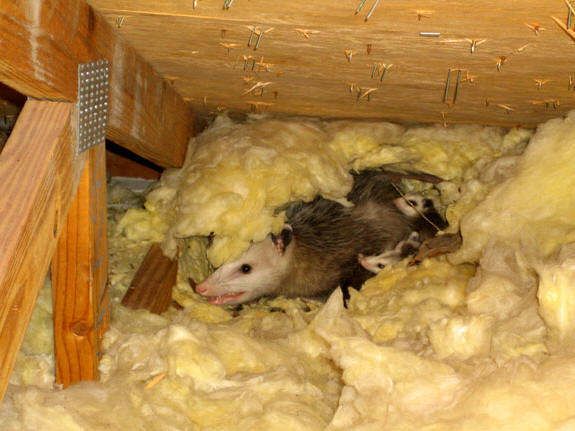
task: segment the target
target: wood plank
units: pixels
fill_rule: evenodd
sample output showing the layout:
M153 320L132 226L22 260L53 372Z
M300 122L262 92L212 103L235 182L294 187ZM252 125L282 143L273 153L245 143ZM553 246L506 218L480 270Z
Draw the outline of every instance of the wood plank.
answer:
M153 313L160 314L168 309L172 301L172 289L176 284L178 264L177 260L171 260L163 255L159 244L155 243L151 247L139 268L131 284L122 301L122 304L133 309L147 309Z
M148 179L159 179L161 174L161 170L155 166L150 166L150 164L145 164L133 159L125 154L115 152L108 149L106 152L106 164L108 173L112 176L137 177Z
M118 144L161 166L181 166L193 127L193 116L189 107L166 80L162 79L150 65L96 12L84 0L3 0L0 9L0 27L2 31L0 39L0 81L30 97L76 101L76 72L78 63L107 59L111 62L110 95L110 109L107 137Z
M477 2L430 0L415 4L406 0L381 2L367 23L364 18L373 3L366 3L361 13L354 15L360 0L328 0L279 2L274 0L235 1L228 11L222 9L223 2L215 1L183 2L164 0L89 0L111 22L123 17L123 25L118 29L174 86L198 112L228 110L249 112L252 106L274 113L308 115L337 118L383 119L402 122L475 123L510 126L519 124L531 127L550 118L560 116L575 108L574 87L569 81L575 74L571 60L572 42L552 20L552 14L565 21L568 9L562 1L525 0L521 3L483 0ZM451 68L465 68L456 103L443 103L447 71ZM251 26L274 30L265 33L257 50L247 46ZM251 56L272 66L244 70L244 56ZM272 82L261 97L258 93L242 95L257 81ZM381 82L379 72L372 78L375 63L394 64ZM357 88L377 88L370 97L358 97ZM485 40L471 52L472 39ZM355 51L350 63L346 60L345 50ZM420 36L420 32L437 32L439 37ZM501 57L506 57L499 72L496 64ZM451 82L450 95L454 94L454 78ZM305 37L302 30L316 30ZM350 93L349 83L357 84ZM539 89L538 81L545 82Z
M67 211L80 178L85 159L84 154L77 157L71 131L70 120L74 104L62 102L28 101L23 108L18 121L0 157L0 226L0 401L3 396L40 288L43 284Z
M101 343L109 319L108 294L108 255L106 217L106 178L105 145L99 145L88 150L88 158L77 190L61 234L52 263L52 287L54 310L54 330L56 381L66 387L73 383L85 380L94 380L98 378L98 365L101 354Z

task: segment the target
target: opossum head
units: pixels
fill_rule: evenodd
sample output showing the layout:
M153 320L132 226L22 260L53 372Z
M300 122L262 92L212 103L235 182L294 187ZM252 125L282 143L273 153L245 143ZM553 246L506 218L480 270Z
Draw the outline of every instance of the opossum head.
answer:
M405 215L410 218L416 218L434 209L433 201L420 195L414 194L407 194L403 196L395 199L394 203L399 210Z
M222 265L204 281L196 286L196 291L199 295L210 297L209 302L213 304L238 304L247 302L263 296L270 295L278 290L285 275L288 270L291 248L294 246L288 248L293 242L293 232L290 226L285 226L280 235L269 235L265 240L251 245L242 255L239 259Z
M412 220L420 219L441 230L445 229L448 225L437 211L432 200L416 194L407 194L398 198L393 201L396 207L407 217ZM427 220L423 219L422 214L424 215Z
M385 267L398 262L401 261L400 254L393 250L379 254L381 255L368 256L364 256L361 252L358 256L358 261L362 267L371 272L376 274L380 272Z
M419 233L414 231L409 236L406 240L401 241L396 245L394 249L385 251L378 255L366 256L360 253L358 256L358 261L363 268L376 274L380 272L383 268L401 261L401 260L410 255L415 253L420 245L419 238Z

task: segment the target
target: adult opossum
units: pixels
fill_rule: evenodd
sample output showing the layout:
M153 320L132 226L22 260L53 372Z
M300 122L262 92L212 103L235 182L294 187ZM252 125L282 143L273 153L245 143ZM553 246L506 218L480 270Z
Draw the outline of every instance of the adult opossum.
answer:
M252 244L238 260L223 265L204 281L196 286L196 293L210 297L210 304L234 304L246 302L260 297L273 295L317 297L324 296L340 285L358 285L350 280L357 278L356 273L361 268L357 262L358 253L377 254L382 247L391 247L407 235L411 228L405 216L392 205L382 205L368 202L349 208L331 200L316 198L313 202L293 204L287 211L288 223L279 235L269 235L264 241Z
M387 177L377 170L354 174L354 185L347 198L356 205L350 207L319 197L309 203L298 203L290 205L286 212L288 223L279 235L269 235L265 240L251 245L238 260L222 265L208 278L196 286L196 293L209 297L212 304L235 304L247 302L261 297L275 295L317 297L325 296L338 286L351 286L358 287L372 275L358 264L358 254L372 256L393 248L413 231L413 219L403 213L392 200L400 196Z

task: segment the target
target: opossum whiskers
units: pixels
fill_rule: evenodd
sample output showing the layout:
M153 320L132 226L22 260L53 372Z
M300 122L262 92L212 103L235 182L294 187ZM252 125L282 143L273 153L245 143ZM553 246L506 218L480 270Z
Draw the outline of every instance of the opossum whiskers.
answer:
M392 180L391 184L405 202L413 209L425 220L435 229L438 231L442 230L432 221L418 208L411 203L406 197L406 196L400 189Z

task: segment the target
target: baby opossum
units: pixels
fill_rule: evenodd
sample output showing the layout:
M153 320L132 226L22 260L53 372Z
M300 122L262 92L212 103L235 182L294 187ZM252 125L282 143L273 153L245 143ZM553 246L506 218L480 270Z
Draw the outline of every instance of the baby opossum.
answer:
M411 227L406 217L390 201L386 205L370 201L361 202L350 208L320 197L309 203L297 203L290 206L286 212L288 223L279 235L269 235L264 241L252 244L238 260L223 265L204 281L196 286L196 293L210 297L211 304L236 304L271 295L318 297L325 296L339 286L353 285L357 287L371 275L360 267L357 261L358 254L375 255L383 248L392 247L411 232ZM358 269L368 273L362 277L357 276Z
M419 233L420 238L420 242L435 236L438 230L444 230L448 225L437 211L432 200L416 194L407 194L398 198L394 199L394 203L400 211L408 217L411 221L415 231Z
M391 250L382 252L381 254L372 256L366 256L361 253L358 256L358 261L363 268L374 273L378 273L387 266L398 262L417 251L421 243L419 240L419 233L414 231L409 236L406 240L401 241Z
M414 231L418 232L420 237L420 242L432 237L436 234L438 230L442 230L446 228L447 224L436 210L432 200L417 194L412 194L402 195L397 187L392 180L390 173L382 170L366 170L358 172L352 172L354 179L352 189L347 196L347 199L357 205L369 202L387 205L392 201L400 212L406 216L410 222Z
M393 249L386 249L378 255L365 255L361 253L358 256L358 261L362 267L374 273L378 273L385 267L391 264L397 263L406 257L417 252L422 242L435 236L438 230L442 230L446 228L447 224L435 209L432 200L416 194L408 194L401 197L394 199L394 203L401 212L410 220L414 230L407 239L400 241Z

